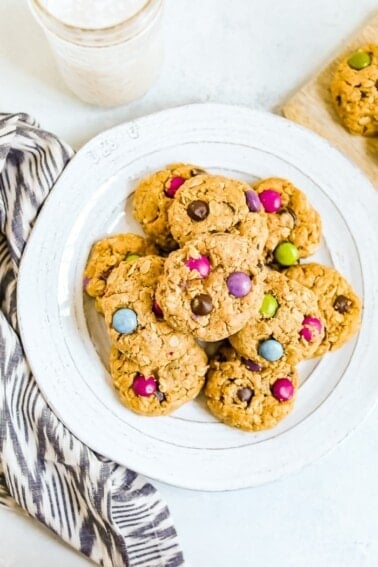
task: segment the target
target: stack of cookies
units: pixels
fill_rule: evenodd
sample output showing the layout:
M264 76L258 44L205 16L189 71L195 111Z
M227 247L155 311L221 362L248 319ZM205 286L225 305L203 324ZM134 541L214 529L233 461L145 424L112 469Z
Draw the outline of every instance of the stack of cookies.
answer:
M136 187L133 204L134 217L141 223L146 237L130 234L118 234L97 242L92 248L84 274L84 289L96 302L96 308L104 315L111 343L110 370L113 383L123 403L132 410L143 415L164 415L195 398L203 388L209 410L224 423L246 430L261 430L275 426L293 407L299 381L297 368L298 362L340 348L359 328L361 303L348 282L335 269L318 264L301 262L316 251L321 242L321 218L302 191L285 179L271 178L259 181L252 186L242 181L210 174L201 168L187 164L174 164L143 179Z

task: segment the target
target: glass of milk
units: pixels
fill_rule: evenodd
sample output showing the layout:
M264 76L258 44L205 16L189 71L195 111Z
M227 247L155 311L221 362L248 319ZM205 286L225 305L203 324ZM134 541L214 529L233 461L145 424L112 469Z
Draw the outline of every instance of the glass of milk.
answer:
M161 22L163 0L28 0L31 10L47 36L61 73L68 87L81 99L89 103L102 106L115 106L124 104L143 95L157 78L162 60L162 43Z

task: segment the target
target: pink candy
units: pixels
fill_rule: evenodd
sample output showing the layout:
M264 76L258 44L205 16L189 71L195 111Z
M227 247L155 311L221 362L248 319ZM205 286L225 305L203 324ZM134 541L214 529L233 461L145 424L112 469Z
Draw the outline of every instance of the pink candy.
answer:
M134 379L132 386L133 390L135 394L143 397L147 397L153 395L157 390L157 384L156 380L153 376L145 377L139 374Z
M211 265L209 259L205 256L201 256L198 258L190 258L187 260L185 265L191 270L197 270L202 278L206 278L209 274L211 270Z
M302 323L303 327L299 332L300 336L304 338L307 342L311 342L314 338L322 332L323 326L321 322L318 318L308 316L304 318Z
M281 195L276 190L268 189L263 191L259 194L259 198L264 208L265 212L272 213L277 212L281 208L282 202Z
M171 179L169 187L165 189L165 193L167 197L172 198L176 195L175 194L179 188L185 181L185 179L179 176L175 177Z
M294 392L294 387L291 381L287 378L278 378L274 383L271 388L272 393L275 398L279 401L283 402L288 401L293 398Z
M86 288L88 284L91 280L91 278L87 277L85 278L84 278L82 283L83 289L87 289Z

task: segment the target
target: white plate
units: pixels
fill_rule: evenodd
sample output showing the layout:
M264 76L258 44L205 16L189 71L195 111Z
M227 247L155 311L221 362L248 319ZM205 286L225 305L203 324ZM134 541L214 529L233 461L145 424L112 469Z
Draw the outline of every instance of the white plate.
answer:
M368 216L377 206L375 191L360 171L325 141L308 131L276 116L243 108L219 105L192 105L161 112L114 128L93 139L77 154L61 176L41 212L23 257L18 288L19 320L24 346L34 374L46 398L58 416L77 437L101 454L156 479L187 488L213 490L236 489L270 481L298 469L327 452L345 437L365 416L377 398L378 382L373 362L377 312L376 233ZM324 242L320 251L314 258L337 268L350 280L365 304L361 334L339 351L300 366L302 381L296 406L291 415L272 430L255 434L238 431L216 422L206 410L203 400L196 400L166 418L149 418L137 416L122 406L110 385L106 360L109 347L101 317L95 313L92 302L82 295L82 273L91 244L102 236L118 231L140 231L130 214L130 198L125 211L125 201L140 177L172 161L185 161L248 180L258 177L277 176L287 177L304 190L323 218Z

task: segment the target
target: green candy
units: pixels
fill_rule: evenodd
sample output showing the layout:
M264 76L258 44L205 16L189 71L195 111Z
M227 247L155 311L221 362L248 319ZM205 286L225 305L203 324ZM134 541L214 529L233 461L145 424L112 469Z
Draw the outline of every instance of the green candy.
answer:
M299 257L299 253L298 249L295 245L290 242L281 242L276 248L274 252L274 256L276 260L280 265L285 266L290 266L294 264L298 261Z
M125 260L126 263L132 262L140 258L140 256L136 254L130 254L129 256L128 254Z
M370 55L366 52L362 51L355 51L349 58L347 62L350 67L356 70L360 70L367 67L371 64L372 60Z
M263 300L262 304L260 308L259 313L263 316L267 318L271 318L274 317L277 311L278 307L278 303L276 299L273 295L269 294L265 294Z

